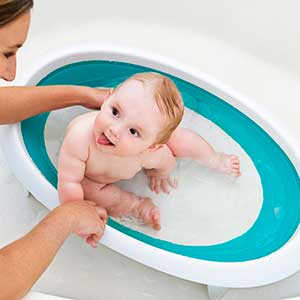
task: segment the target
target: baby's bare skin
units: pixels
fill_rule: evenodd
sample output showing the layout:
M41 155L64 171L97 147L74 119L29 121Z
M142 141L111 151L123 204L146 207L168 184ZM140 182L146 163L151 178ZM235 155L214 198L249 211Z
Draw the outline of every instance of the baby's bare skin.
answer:
M95 141L92 129L98 112L94 112L73 120L68 129L61 151L59 162L59 194L62 201L74 200L74 195L77 198L83 198L92 200L106 209L109 215L116 217L131 215L137 218L141 218L145 223L151 225L155 229L160 229L160 222L159 211L149 198L144 197L140 197L132 193L123 190L112 184L118 181L131 178L145 166L144 161L150 161L154 165L159 163L160 158L166 150L163 148L133 156L117 156L110 153L106 153L99 150ZM76 137L80 136L80 146L73 148L74 138L75 136L71 134L76 132ZM63 182L70 181L77 182L77 191L74 190L74 185L69 186ZM69 163L76 150L78 159L77 163ZM84 159L85 165L81 164ZM85 150L80 153L81 150Z
M169 148L165 145L154 145L155 139L164 124L164 118L148 90L139 82L131 82L117 92L103 106L100 112L95 112L78 117L70 123L60 153L58 171L59 182L58 187L60 200L64 202L79 199L90 199L106 209L109 215L116 216L132 215L143 220L147 224L151 225L155 229L160 229L160 218L158 209L149 198L141 197L123 190L112 184L120 180L132 178L140 169L154 169L158 176L163 179L167 179L171 170L175 167L176 161ZM142 133L138 135L131 129L138 128ZM116 108L121 111L124 117L119 116ZM148 111L146 115L140 114L144 110ZM128 134L128 128L132 131ZM141 103L140 99L145 99Z
M191 158L196 161L205 166L210 168L215 169L223 173L234 176L241 176L240 167L240 163L238 157L234 155L217 152L213 149L213 147L200 136L194 132L190 130L184 128L178 127L173 133L167 144L170 149L175 157L187 158Z
M104 102L100 111L86 114L78 117L70 123L60 152L58 168L58 187L59 197L62 202L87 199L95 202L106 209L109 215L116 217L131 215L142 220L158 231L160 227L160 218L159 211L150 198L139 196L121 189L113 184L118 181L134 177L142 168L148 177L150 189L158 193L162 191L167 193L176 186L175 180L170 177L170 172L174 169L176 164L175 157L190 157L204 165L235 176L240 176L240 167L237 156L218 153L202 138L192 131L182 128L176 128L167 144L156 144L155 141L165 121L164 116L156 104L152 94L148 87L137 81L132 80L126 82Z

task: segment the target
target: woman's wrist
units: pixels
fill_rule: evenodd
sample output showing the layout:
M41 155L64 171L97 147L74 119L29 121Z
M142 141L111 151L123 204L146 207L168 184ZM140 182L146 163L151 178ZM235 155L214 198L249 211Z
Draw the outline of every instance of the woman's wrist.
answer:
M76 222L76 217L72 211L72 210L68 209L68 206L62 204L49 213L47 217L46 217L44 221L47 222L48 219L52 221L49 221L55 223L55 224L60 227L62 233L67 236L73 233Z
M89 91L90 88L83 86L67 85L65 86L61 86L59 87L64 90L62 90L62 96L61 94L59 98L61 98L65 101L67 106L77 105L81 105L85 106L85 104L88 100L87 99L88 96L87 95Z

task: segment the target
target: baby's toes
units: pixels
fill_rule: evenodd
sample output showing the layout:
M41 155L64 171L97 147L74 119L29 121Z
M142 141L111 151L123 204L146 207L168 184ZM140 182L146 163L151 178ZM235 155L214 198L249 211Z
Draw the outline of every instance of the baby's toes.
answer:
M239 163L239 158L235 155L230 155L230 160L232 164Z
M158 230L162 229L161 228L160 221L160 215L159 211L157 207L156 207L154 208L153 208L150 214L151 216L151 222L153 229Z
M139 218L140 217L142 219L145 224L149 225L155 229L156 230L160 230L160 215L159 210L154 204L150 198L143 198L142 203L142 205Z
M230 167L231 174L236 175L234 176L239 176L240 174L240 162L237 156L233 155L230 157L231 163L231 169Z
M147 197L140 197L141 200L140 205L140 213L139 218L140 218L146 223L150 218L150 213L154 205L151 199Z

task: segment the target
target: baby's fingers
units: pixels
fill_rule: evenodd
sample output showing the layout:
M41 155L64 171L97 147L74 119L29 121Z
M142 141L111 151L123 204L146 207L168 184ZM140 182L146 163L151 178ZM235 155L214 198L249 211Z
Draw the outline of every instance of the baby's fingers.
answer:
M150 184L149 182L150 190L153 191L154 191L155 185L155 181L153 177L151 177L150 179L149 177Z
M161 187L164 193L169 193L170 191L169 184L168 180L162 180L161 183Z
M151 177L150 180L150 187L151 191L156 192L158 183L157 184L157 179L155 177Z
M155 185L154 190L157 194L161 192L161 180L160 179L156 179L155 181Z
M173 188L177 188L177 183L176 179L175 179L171 177L169 177L168 180L168 184Z

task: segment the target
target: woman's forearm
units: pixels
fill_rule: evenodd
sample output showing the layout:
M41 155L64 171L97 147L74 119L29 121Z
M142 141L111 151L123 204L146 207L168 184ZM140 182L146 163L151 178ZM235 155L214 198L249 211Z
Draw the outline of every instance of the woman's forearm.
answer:
M50 213L47 217L30 232L25 236L0 250L0 300L12 299L11 300L19 299L24 296L45 270L52 260L62 244L72 231L72 216L62 212L59 208Z
M93 201L83 201L74 201L67 203L61 205L52 211L30 232L25 236L0 250L0 300L20 300L28 291L46 269L67 237L72 233L86 237L86 242L95 248L105 229L105 225L107 221L107 213L103 208L97 207Z
M15 123L37 114L44 112L66 107L73 105L83 105L95 109L99 101L99 108L108 90L98 90L82 86L69 86L51 86L35 87L37 86L29 87L0 87L0 124L4 124Z

